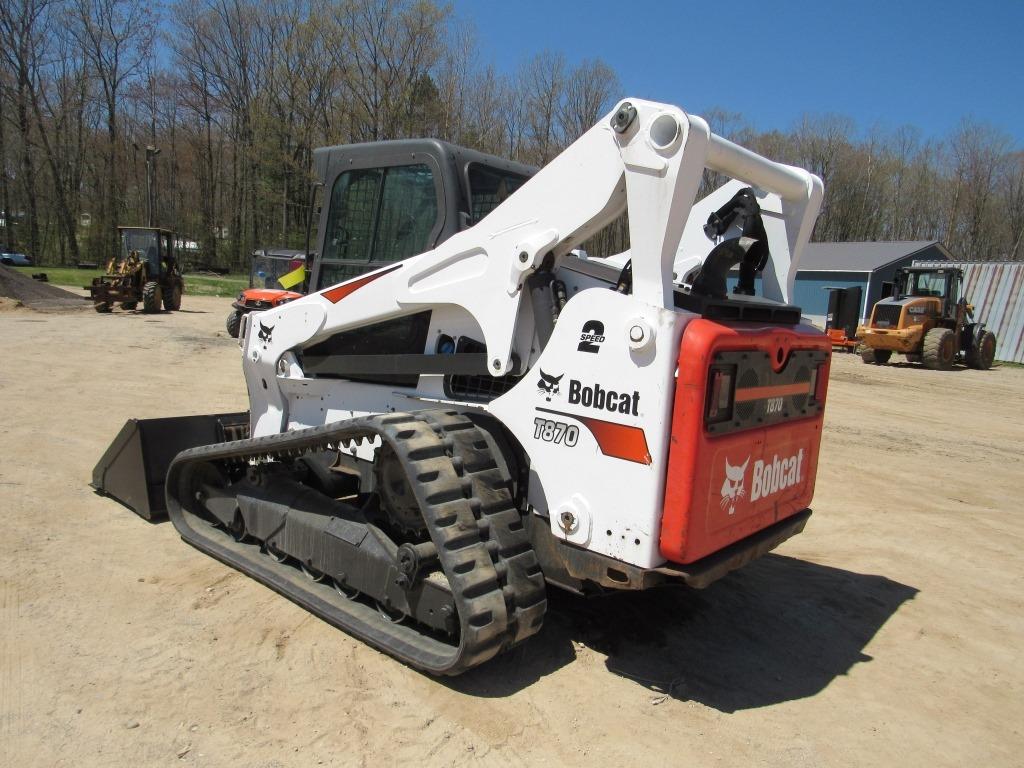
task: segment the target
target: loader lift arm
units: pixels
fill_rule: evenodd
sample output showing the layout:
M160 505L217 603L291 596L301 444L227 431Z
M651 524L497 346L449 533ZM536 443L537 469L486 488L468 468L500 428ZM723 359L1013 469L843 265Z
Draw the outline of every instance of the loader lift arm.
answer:
M530 365L529 332L520 326L523 283L548 259L557 262L628 209L632 267L632 296L652 308L673 308L674 277L681 265L700 266L715 244L705 234L702 220L746 187L760 200L770 266L765 275L765 298L791 301L795 269L820 207L822 181L805 170L772 162L712 133L704 120L672 106L633 99L624 101L488 215L482 223L453 236L433 250L322 292L271 313L276 333L270 345L249 333L245 358L247 380L268 382L268 388L252 389L253 435L277 433L288 422L286 399L273 385L279 366L290 371L296 360L288 351L306 346L352 327L408 315L420 307L458 305L479 324L487 354L487 372L493 376L523 373ZM694 206L694 201L705 168L735 179Z

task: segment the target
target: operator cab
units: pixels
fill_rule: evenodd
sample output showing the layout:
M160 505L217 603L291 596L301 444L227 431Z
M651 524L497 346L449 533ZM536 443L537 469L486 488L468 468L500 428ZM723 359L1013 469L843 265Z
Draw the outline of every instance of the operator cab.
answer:
M959 299L959 291L962 274L957 268L937 268L907 267L897 271L895 278L895 300L921 297L942 299L942 315L949 315Z
M323 148L314 151L314 167L323 184L326 215L321 216L317 241L322 244L322 253L314 263L311 290L319 290L434 248L454 234L477 223L535 174L538 169L432 139L390 141Z
M173 252L173 234L168 230L137 227L118 227L121 241L121 259L125 261L134 253L138 259L145 262L148 275L157 275L169 270L174 261Z
M897 276L898 291L901 297L935 297L944 298L951 297L955 299L957 288L954 270L944 269L918 268L904 268Z

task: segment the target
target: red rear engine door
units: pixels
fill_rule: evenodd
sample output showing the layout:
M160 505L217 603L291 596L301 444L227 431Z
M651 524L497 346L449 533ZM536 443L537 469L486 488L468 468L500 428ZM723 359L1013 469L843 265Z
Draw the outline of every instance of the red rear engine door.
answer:
M752 323L730 323L699 319L688 324L681 341L674 406L660 549L668 561L692 563L807 507L813 496L831 351L827 336L808 326L768 326Z

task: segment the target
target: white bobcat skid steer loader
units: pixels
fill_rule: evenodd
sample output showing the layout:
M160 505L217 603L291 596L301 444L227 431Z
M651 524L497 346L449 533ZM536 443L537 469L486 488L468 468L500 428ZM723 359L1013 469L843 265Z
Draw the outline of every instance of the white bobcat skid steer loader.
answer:
M326 195L310 296L246 318L240 339L251 410L244 436L237 415L191 417L163 443L183 447L166 471L145 453L160 427L130 422L97 468L93 484L149 515L158 512L158 484L164 479L167 511L185 541L277 590L332 624L431 674L458 674L527 639L542 626L548 584L583 593L677 582L700 587L770 550L805 526L814 486L830 357L830 343L790 305L795 268L820 206L822 182L805 171L771 162L712 134L704 120L667 105L629 99L538 172L437 142L393 142L318 150L316 164ZM631 252L609 263L580 256L573 249L628 209ZM705 168L734 179L698 203L693 202ZM740 280L730 294L725 276L738 263ZM759 274L765 296L752 295Z

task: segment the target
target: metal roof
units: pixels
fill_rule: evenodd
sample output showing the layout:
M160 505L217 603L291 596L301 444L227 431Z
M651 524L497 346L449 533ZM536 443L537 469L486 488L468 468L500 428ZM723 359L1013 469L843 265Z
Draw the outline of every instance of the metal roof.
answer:
M865 241L855 242L810 243L805 248L799 263L798 271L851 272L868 273L908 258L934 246L944 258L950 259L951 255L939 241Z
M915 266L938 267L960 267L964 273L964 285L963 294L975 308L974 316L977 321L985 323L987 328L995 333L997 338L996 360L1024 363L1024 262L943 262L915 260Z

